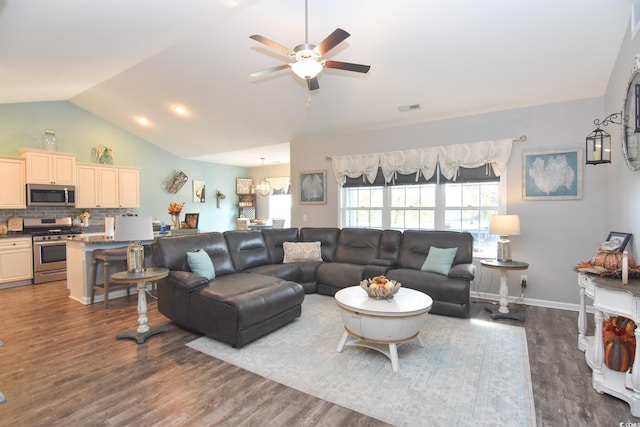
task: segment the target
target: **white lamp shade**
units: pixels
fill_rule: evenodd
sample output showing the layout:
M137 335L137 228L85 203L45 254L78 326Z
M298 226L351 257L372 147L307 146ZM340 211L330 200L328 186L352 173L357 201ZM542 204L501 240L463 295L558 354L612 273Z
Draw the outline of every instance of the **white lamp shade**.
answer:
M116 241L135 241L154 240L152 218L149 216L119 216L121 217L116 217L114 239Z
M519 215L492 215L490 218L489 233L502 236L520 235L520 224Z
M315 77L319 74L323 67L322 64L312 59L306 59L297 62L291 65L291 67L295 74L304 79L310 79Z

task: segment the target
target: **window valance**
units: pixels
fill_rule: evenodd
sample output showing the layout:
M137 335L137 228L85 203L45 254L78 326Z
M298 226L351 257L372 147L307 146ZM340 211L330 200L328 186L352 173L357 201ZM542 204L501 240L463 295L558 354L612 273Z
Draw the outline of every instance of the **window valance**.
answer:
M430 147L409 150L357 155L337 156L332 157L332 164L334 176L340 185L344 184L347 178L356 178L360 177L370 183L374 181L379 167L382 172L386 183L392 182L400 174L404 175L415 174L416 183L421 175L427 180L432 178L439 163L440 171L445 178L454 181L459 172L459 168L477 168L485 165L488 174L490 165L494 173L498 178L506 169L512 148L513 139L503 139L436 147Z
M290 177L267 177L267 181L268 180L273 190L273 194L289 194L290 188Z

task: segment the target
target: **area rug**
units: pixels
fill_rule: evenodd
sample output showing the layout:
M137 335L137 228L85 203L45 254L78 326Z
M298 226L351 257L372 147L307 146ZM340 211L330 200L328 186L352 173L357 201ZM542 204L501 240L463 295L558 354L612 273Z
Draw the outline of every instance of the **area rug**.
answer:
M341 317L333 298L316 294L306 295L302 308L302 316L290 324L240 349L203 337L186 344L192 348L292 388L397 426L536 426L525 329L486 321L429 315L427 323L420 335L424 348L414 341L398 346L399 372L393 372L389 358L378 352L366 348L348 347L339 354L336 349L343 332Z

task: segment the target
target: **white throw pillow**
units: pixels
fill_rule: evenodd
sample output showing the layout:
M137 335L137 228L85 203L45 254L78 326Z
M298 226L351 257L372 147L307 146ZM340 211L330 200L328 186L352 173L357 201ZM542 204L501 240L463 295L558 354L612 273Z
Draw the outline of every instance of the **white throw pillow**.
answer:
M321 242L317 241L313 242L283 242L284 256L283 263L306 261L322 261L321 252Z

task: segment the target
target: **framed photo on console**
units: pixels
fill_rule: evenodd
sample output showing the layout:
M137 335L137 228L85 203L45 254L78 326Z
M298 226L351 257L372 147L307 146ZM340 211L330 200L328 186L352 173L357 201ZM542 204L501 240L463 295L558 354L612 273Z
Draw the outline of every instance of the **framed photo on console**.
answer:
M198 213L186 213L183 228L194 229L198 229L199 215Z
M610 232L605 243L606 247L610 250L617 252L623 252L625 249L629 241L633 234L628 233L614 232Z

